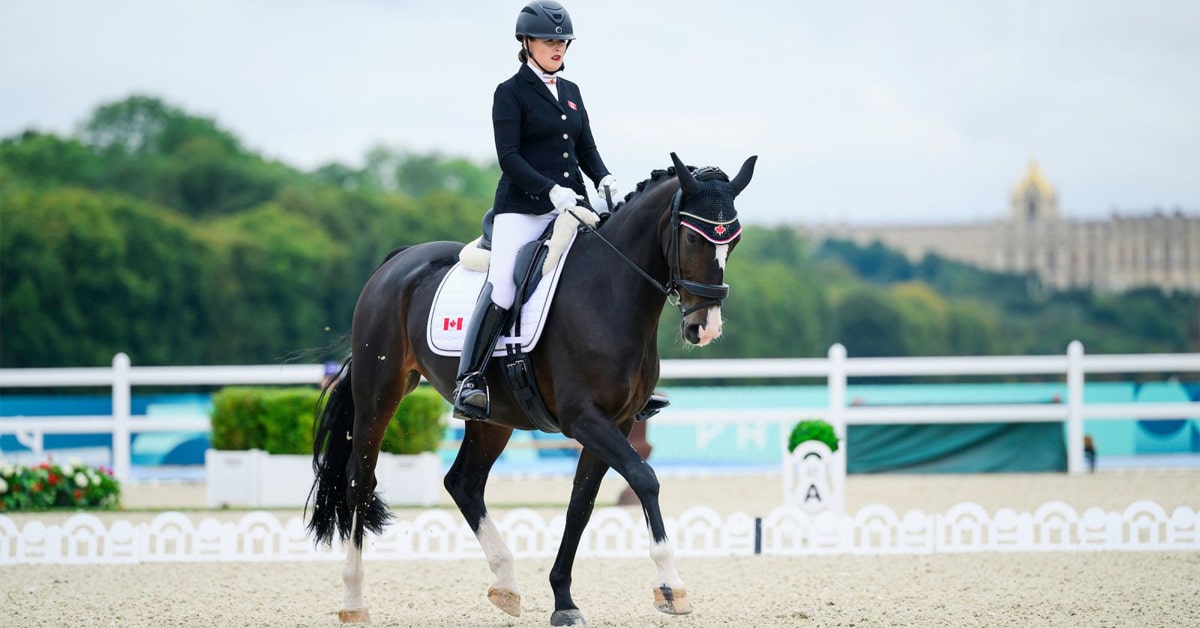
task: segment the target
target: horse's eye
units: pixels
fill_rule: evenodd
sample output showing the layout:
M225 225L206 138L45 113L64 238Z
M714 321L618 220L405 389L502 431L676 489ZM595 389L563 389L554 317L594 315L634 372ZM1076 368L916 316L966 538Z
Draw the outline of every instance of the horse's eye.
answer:
M686 234L686 243L693 246L699 244L700 238L695 234L690 232Z

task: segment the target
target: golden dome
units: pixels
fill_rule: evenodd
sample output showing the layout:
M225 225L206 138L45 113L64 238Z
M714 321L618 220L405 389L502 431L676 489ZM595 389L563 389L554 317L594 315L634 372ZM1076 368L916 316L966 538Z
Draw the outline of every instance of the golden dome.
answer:
M1035 187L1039 195L1044 198L1050 198L1054 196L1054 192L1053 187L1043 175L1035 160L1031 160L1025 175L1015 186L1013 192L1013 196L1016 197L1023 195L1030 187Z

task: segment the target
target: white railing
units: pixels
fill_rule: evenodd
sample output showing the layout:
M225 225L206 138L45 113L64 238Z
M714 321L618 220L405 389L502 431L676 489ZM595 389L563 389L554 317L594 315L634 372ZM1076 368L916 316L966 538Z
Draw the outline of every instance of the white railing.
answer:
M846 424L968 423L977 422L1067 422L1069 473L1083 473L1083 419L1095 420L1200 417L1200 403L1190 402L1085 404L1083 394L1086 375L1102 373L1200 373L1200 354L1143 354L1086 356L1081 342L1071 342L1066 355L884 358L848 358L842 344L832 345L826 358L707 360L664 360L661 369L662 380L754 378L818 378L827 381L828 403L824 408L737 409L664 411L654 422L702 424L749 421L792 425L800 415L827 419L844 439ZM45 434L111 433L113 437L113 464L116 477L127 481L130 469L130 433L154 431L208 431L207 417L156 419L130 417L131 386L283 384L319 384L324 374L323 365L132 367L126 354L116 355L111 368L0 369L0 388L112 386L113 416L92 417L45 417L0 420L0 433L15 433L24 445L38 451ZM970 376L1045 375L1064 377L1068 389L1064 404L905 405L860 407L847 404L847 382L850 377Z
M0 434L14 434L19 442L37 454L42 453L45 434L112 434L113 475L122 481L129 481L131 461L131 434L160 431L209 431L211 427L209 417L134 418L131 411L131 387L136 386L172 386L278 384L318 384L324 376L324 365L133 367L127 354L119 353L113 359L111 367L12 369L0 369L0 388L73 387L110 387L112 396L112 416L47 416L13 419L0 419Z
M678 557L869 555L928 554L992 552L1200 551L1200 513L1186 505L1168 511L1155 502L1137 501L1118 511L1095 507L1079 510L1064 502L1048 502L1030 513L1004 508L993 513L974 503L959 503L942 513L898 512L883 504L866 505L855 514L811 514L792 507L779 507L760 517L738 511L724 515L708 507L693 507L663 520ZM318 547L313 544L302 517L256 510L236 519L170 511L136 521L78 513L60 522L27 519L23 521L0 515L0 566L23 564L119 564L237 562L343 561L344 547ZM406 512L364 546L364 557L371 561L483 559L483 553L466 521L448 509ZM597 508L583 535L577 556L644 559L650 548L649 532L642 518L627 508ZM518 559L555 557L563 527L560 514L549 518L524 508L510 511L494 521L499 533Z
M1117 354L1086 356L1081 342L1072 341L1065 356L990 356L950 357L849 358L841 343L830 347L826 358L663 361L661 379L736 378L822 378L827 381L828 403L824 408L805 408L802 414L807 418L821 418L833 424L840 439L846 438L845 425L882 424L1015 422L1067 422L1068 473L1079 474L1085 472L1083 420L1116 420L1200 417L1200 402L1155 402L1085 404L1083 392L1087 374L1108 373L1200 373L1200 354ZM1068 389L1064 404L966 404L853 406L847 404L847 382L850 377L972 376L1051 375L1064 377ZM689 410L684 414L665 411L653 420L657 423L713 423L729 421L752 421L790 426L798 419L796 409Z

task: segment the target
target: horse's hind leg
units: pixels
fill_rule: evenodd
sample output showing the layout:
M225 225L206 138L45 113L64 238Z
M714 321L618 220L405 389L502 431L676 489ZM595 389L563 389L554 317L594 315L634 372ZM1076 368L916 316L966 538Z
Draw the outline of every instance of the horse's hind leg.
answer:
M565 528L556 560L549 574L549 578L555 600L555 609L551 617L551 626L587 625L581 612L572 600L571 592L573 564L582 534L591 516L602 479L610 467L585 449L581 453L574 479L572 492L566 516Z
M463 441L456 458L444 479L444 485L478 539L495 579L487 593L489 601L509 615L519 616L521 609L521 598L515 574L513 555L501 536L497 527L488 516L484 498L486 482L491 468L504 449L512 433L512 428L476 421L467 421Z
M379 534L391 516L385 505L375 492L377 485L375 470L384 433L403 396L415 388L420 378L419 374L410 371L402 387L391 373L376 371L367 374L356 371L352 382L355 387L355 421L353 433L345 436L352 439L352 454L347 465L347 502L350 506L352 520L350 541L343 569L344 596L339 618L343 623L359 623L370 622L363 594L362 543L365 529Z

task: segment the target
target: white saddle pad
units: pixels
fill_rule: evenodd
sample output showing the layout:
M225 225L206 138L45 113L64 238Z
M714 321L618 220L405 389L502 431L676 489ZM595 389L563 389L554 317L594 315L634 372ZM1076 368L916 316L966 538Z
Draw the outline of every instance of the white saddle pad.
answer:
M430 348L436 354L444 356L457 356L461 354L466 330L487 273L466 269L460 261L444 277L437 291L428 323L427 336ZM516 337L501 335L493 355L502 355L506 353L505 347L510 344L519 344L525 352L531 350L540 338L561 274L563 263L575 240L573 236L551 273L544 276L531 296L521 308L521 334Z

